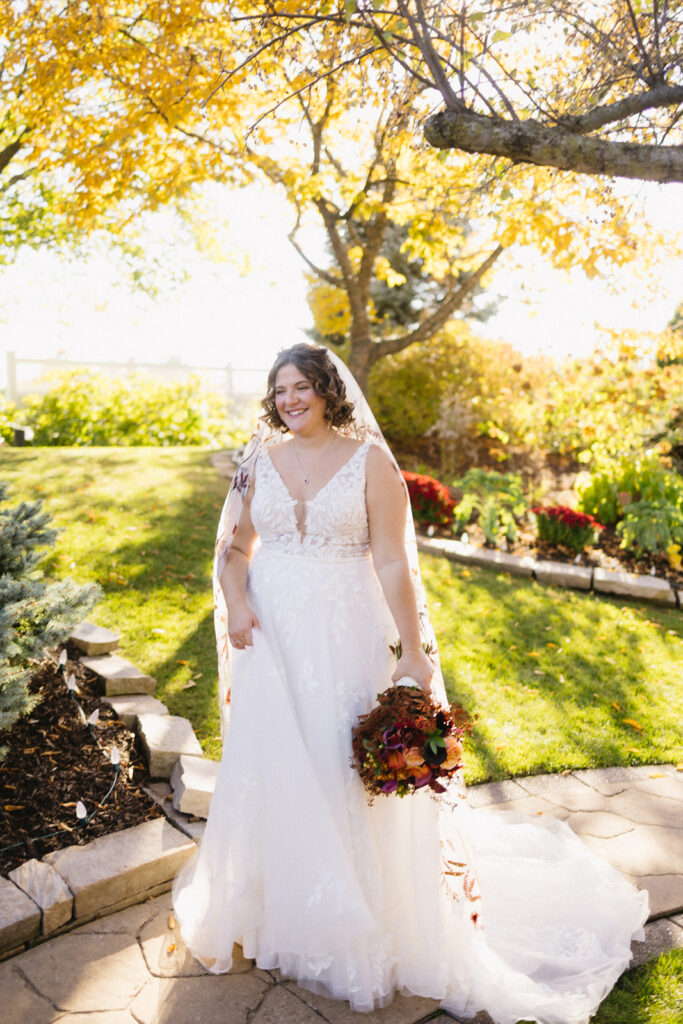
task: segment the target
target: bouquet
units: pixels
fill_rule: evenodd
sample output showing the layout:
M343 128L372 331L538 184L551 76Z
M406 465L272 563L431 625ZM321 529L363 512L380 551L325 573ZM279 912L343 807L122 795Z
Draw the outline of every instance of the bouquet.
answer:
M358 772L370 796L393 793L403 796L426 786L436 793L445 793L445 786L438 780L449 778L462 767L462 736L472 729L462 708L453 706L448 710L437 704L416 685L396 685L377 695L378 705L365 715L360 716L352 732L353 766Z

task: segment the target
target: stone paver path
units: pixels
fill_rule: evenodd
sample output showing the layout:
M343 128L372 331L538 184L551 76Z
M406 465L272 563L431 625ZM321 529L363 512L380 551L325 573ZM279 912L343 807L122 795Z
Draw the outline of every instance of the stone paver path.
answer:
M261 970L238 954L230 975L210 976L190 957L179 940L168 893L60 935L0 964L1 1019L8 1024L75 1024L92 1020L99 1024L322 1024L416 1024L427 1020L446 1024L452 1020L433 999L396 997L390 1006L370 1014L355 1014L346 1003L312 994L273 972ZM650 892L653 920L647 927L646 943L634 944L634 962L642 962L666 948L683 947L683 775L670 766L581 771L555 776L538 776L471 788L471 805L521 810L533 814L552 814L566 820L598 855L604 857Z

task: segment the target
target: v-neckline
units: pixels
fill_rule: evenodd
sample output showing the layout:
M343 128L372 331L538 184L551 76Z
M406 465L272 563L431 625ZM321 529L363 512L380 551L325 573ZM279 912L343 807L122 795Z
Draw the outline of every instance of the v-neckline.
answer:
M270 452L267 446L264 449L271 467L290 501L294 504L302 504L306 506L313 503L322 492L326 490L343 470L346 469L358 454L366 446L367 442L363 442L354 452L317 492L310 499L303 499L295 498L291 493L284 480L271 457Z

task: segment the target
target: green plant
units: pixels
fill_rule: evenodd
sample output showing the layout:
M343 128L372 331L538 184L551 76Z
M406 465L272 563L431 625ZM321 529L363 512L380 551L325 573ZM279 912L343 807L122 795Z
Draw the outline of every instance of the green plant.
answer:
M523 492L521 476L513 473L500 473L474 468L468 471L463 478L455 482L455 486L463 492L463 497L454 510L453 531L460 532L476 515L489 545L496 546L502 533L509 542L514 541L517 535L517 518L522 516L529 506Z
M683 509L662 499L636 501L626 507L623 520L616 526L616 531L622 538L621 547L634 549L637 554L645 552L664 552L672 545L683 545Z
M648 452L638 456L624 456L616 460L603 462L592 471L579 474L575 486L580 510L595 517L604 525L615 525L632 503L643 501L663 501L683 510L683 478L668 468L656 452Z
M99 598L100 592L96 585L79 586L68 579L46 585L37 566L41 558L38 548L54 545L58 531L47 527L50 517L42 512L42 503L36 500L0 512L0 730L6 730L22 715L28 713L40 698L29 693L28 687L35 661L44 657L46 649L65 640L73 626L83 619ZM6 500L9 489L7 483L0 483L0 503Z
M204 391L200 378L195 376L184 382L163 382L141 375L125 380L113 379L84 369L49 375L52 385L46 393L27 397L19 410L10 410L14 418L18 417L34 430L33 444L37 446L133 445L139 446L209 445L215 447L246 439L238 436L239 432L231 430L226 403L218 395Z
M582 551L586 546L594 541L596 532L605 528L593 516L578 512L564 506L554 506L550 507L536 507L531 510L535 517L539 539L555 545L564 545L577 552Z

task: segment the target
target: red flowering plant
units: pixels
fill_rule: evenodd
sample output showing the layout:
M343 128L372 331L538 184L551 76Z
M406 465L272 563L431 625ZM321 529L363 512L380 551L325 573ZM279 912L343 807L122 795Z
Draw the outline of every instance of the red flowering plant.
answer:
M434 793L443 793L446 787L438 780L449 778L462 767L462 736L472 730L464 709L454 706L447 710L436 703L417 686L396 685L377 695L378 705L367 714L360 716L352 734L353 759L351 764L358 772L372 800L376 795L396 793L402 797L428 786Z
M600 523L591 515L576 511L564 506L551 506L549 507L536 507L531 510L536 518L537 530L539 539L555 545L564 545L577 552L581 551L589 544L595 542L597 532L605 529L604 525Z
M447 526L452 520L455 503L451 498L447 487L435 478L421 474L406 471L402 471L402 475L406 483L415 520L420 525Z

